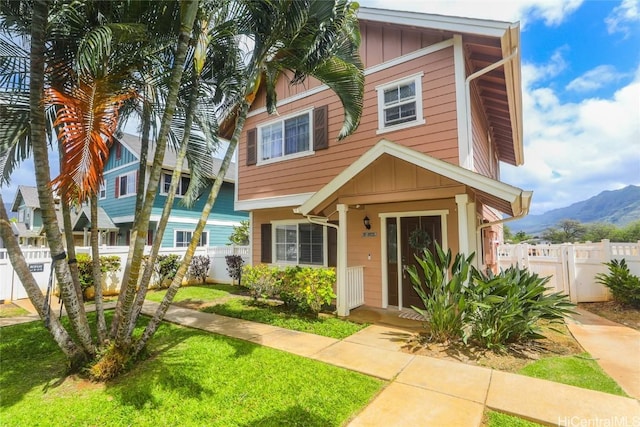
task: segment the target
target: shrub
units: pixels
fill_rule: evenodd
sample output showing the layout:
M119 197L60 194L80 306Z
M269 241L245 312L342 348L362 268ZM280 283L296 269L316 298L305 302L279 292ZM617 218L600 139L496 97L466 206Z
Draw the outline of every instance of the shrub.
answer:
M199 255L193 257L191 263L189 267L189 274L190 276L201 280L202 284L205 284L207 279L210 265L210 258L205 255Z
M271 298L275 296L279 290L280 278L277 269L268 266L264 264L260 264L255 266L245 266L242 270L242 276L244 279L242 286L248 289L251 296L256 300L259 298Z
M154 268L157 280L155 284L157 288L158 287L163 287L165 280L172 280L175 276L180 265L180 261L181 257L175 254L169 254L167 255L158 255Z
M490 272L485 274L473 268L473 283L467 290L467 298L470 303L466 320L470 328L470 337L479 344L488 348L503 348L507 343L542 338L538 325L541 318L552 322L561 323L564 316L572 311L573 304L570 303L567 296L561 293L548 293L546 286L551 277L540 277L536 274L515 266L502 271L497 276Z
M287 309L317 315L325 305L329 305L336 296L333 291L336 280L336 274L334 269L295 266L283 268L261 264L256 266L244 266L243 271L243 286L247 288L255 300L259 298L277 298L282 300Z
M333 288L336 282L336 273L334 269L328 268L318 268L306 267L300 269L295 273L293 290L296 307L299 311L316 315L320 312L323 306L331 304L332 300L336 297Z
M436 252L435 257L429 250L425 249L422 257L415 257L421 269L420 274L415 266L409 266L407 270L414 287L424 305L424 309L413 306L414 310L429 320L431 339L440 342L462 338L466 313L468 309L468 302L466 298L466 285L469 281L471 261L474 257L474 253L467 258L458 253L452 263L452 254L450 248L446 254L436 242Z
M76 255L77 264L79 273L79 279L81 286L83 292L94 285L92 266L92 259L90 255L82 253ZM120 257L116 256L101 256L100 259L101 272L104 273L119 271L121 263Z
M225 258L227 266L227 271L230 277L234 280L238 280L238 284L241 285L243 266L244 262L243 258L239 255L226 255Z
M619 261L615 259L605 264L609 270L609 274L600 273L596 275L597 282L604 285L609 288L613 296L614 300L624 304L629 304L640 308L640 278L631 273L626 263L625 258Z

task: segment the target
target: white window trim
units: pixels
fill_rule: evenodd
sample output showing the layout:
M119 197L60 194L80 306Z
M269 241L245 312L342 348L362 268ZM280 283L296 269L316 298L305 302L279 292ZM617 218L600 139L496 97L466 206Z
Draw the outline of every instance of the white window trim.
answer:
M107 186L106 181L102 183L99 188L99 200L103 200L107 198Z
M256 166L264 165L309 156L315 154L313 147L313 107L282 116L280 116L276 119L262 123L257 126L257 159ZM309 118L309 148L308 150L296 153L268 159L262 161L262 129L266 127L280 122L284 123L285 120L304 115L307 114Z
M408 128L425 124L426 122L424 118L423 107L422 76L423 78L425 72L421 72L376 86L375 88L377 92L378 120L378 128L375 134L381 134ZM385 127L384 120L384 90L393 87L411 82L415 82L415 86L416 96L415 100L416 104L416 120Z
M190 230L176 229L174 232L173 246L176 247L186 248L189 244L193 235L194 230ZM191 233L191 237L188 241L186 246L177 246L177 234L178 232L187 233ZM202 233L204 235L206 235L204 245L198 245L198 247L208 247L209 245L209 233L207 230L203 230ZM202 239L202 235L201 235L200 239Z
M178 184L177 192L174 197L177 198L181 198L186 197L182 193L182 178L189 178L190 180L190 176L183 174L181 174L180 180ZM168 175L171 179L172 177L172 173L162 172L160 190L159 188L160 193L158 194L165 196L169 195L167 194L169 193L164 190L164 178ZM184 189L185 195L187 190L188 189Z
M120 198L135 197L137 192L136 173L136 171L131 171L124 174L119 175L115 178L119 181L118 184L118 197L116 198ZM122 191L121 178L125 176L129 177L127 178L129 179L133 179L134 181L134 191L131 191L133 192L122 195L121 193Z
M293 220L276 220L270 221L272 226L271 229L272 237L271 235L272 264L276 265L280 265L308 267L313 267L317 268L328 267L328 235L327 226L323 226L323 264L306 264L294 262L280 261L276 260L276 227L278 226L306 224L315 224L303 219L299 220L291 219Z

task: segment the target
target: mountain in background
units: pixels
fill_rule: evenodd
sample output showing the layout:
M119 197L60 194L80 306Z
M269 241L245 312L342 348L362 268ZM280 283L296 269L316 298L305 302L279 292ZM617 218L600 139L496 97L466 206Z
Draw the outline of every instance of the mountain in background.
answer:
M640 219L640 186L630 185L622 189L610 191L604 191L586 200L575 203L567 207L555 209L539 215L529 215L523 219L506 223L513 233L520 231L535 235L557 224L562 220L567 219L577 220L583 223L594 223L598 222L614 224L619 227Z

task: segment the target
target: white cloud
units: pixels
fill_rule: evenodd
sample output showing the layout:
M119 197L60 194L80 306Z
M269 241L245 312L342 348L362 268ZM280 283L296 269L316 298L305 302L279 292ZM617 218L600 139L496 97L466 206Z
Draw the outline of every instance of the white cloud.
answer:
M522 188L534 190L532 213L540 213L585 199L605 190L615 189L631 184L640 184L640 67L633 81L617 90L609 99L585 98L577 103L562 103L551 88L532 88L525 83L523 101L525 152L525 165L517 168L507 166L503 167L502 180Z
M607 28L610 34L619 32L624 34L627 37L631 31L631 26L640 22L640 0L622 0L619 6L615 7L609 16L605 18L605 23L607 24Z
M618 73L614 67L610 65L601 65L589 71L571 81L566 87L567 90L579 92L586 92L596 90L609 84L618 81L625 76L621 73Z

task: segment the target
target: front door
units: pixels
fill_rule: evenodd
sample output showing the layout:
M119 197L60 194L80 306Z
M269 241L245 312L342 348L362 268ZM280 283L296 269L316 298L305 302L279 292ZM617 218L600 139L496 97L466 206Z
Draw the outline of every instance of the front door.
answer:
M435 254L435 242L442 246L442 239L441 216L417 216L415 217L404 217L400 218L400 257L401 261L398 266L401 274L401 300L398 305L402 307L407 307L416 306L422 308L424 307L422 302L414 288L410 276L405 270L410 266L415 266L420 276L424 277L420 267L416 260L415 256L422 256L424 249L428 249Z

